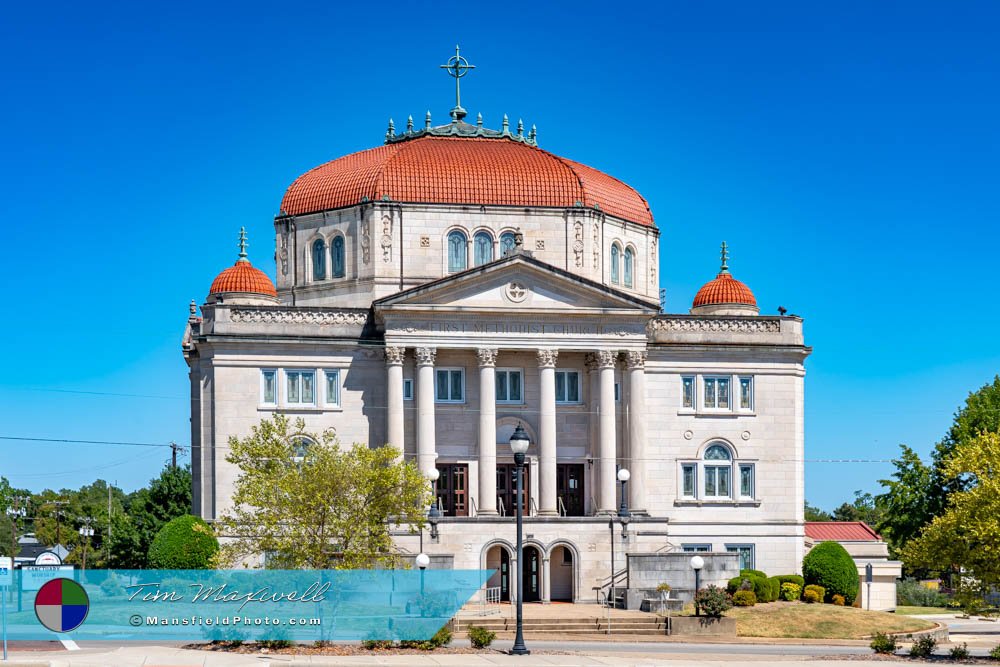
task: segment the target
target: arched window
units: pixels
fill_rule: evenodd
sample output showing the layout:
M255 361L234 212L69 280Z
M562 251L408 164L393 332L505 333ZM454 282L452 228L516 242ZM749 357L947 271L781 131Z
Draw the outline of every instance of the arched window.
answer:
M732 459L729 449L720 444L712 444L704 453L704 494L706 498L714 498L731 497L732 493L731 483L732 479Z
M312 245L313 280L318 281L326 279L326 247L323 239L317 239Z
M345 244L343 236L336 236L333 241L331 247L333 277L336 278L344 277L345 273Z
M477 232L474 237L474 264L477 266L487 263L493 260L493 241L490 235L485 232Z
M467 237L463 232L456 230L448 233L448 268L449 272L454 272L461 271L467 268Z
M505 257L513 253L516 245L515 236L514 232L506 232L500 235L500 256Z
M620 248L617 244L613 244L611 250L610 282L618 285L619 281Z
M306 436L294 436L291 440L292 456L292 461L297 464L299 464L303 462L308 454L308 449L315 444L313 440Z
M624 252L623 267L624 287L633 287L633 265L634 259L633 250L630 248L626 248Z

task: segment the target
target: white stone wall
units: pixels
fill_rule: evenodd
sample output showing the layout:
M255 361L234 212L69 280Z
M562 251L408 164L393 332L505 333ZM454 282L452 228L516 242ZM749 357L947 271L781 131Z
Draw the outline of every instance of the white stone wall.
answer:
M610 285L610 260L612 243L635 251L632 288L624 286L621 272L617 289L654 301L658 301L658 229L616 219L594 210L582 208L562 209L413 204L379 202L354 207L276 220L277 286L282 301L289 304L352 307L367 307L373 300L447 275L447 234L455 228L464 231L469 241L467 267L474 267L473 239L476 232L485 231L494 239L494 258L500 257L500 234L520 230L524 236L524 248L542 261L587 278ZM327 250L327 275L331 277L330 244L337 234L345 237L345 277L315 281L312 269L312 242L319 238L325 239Z

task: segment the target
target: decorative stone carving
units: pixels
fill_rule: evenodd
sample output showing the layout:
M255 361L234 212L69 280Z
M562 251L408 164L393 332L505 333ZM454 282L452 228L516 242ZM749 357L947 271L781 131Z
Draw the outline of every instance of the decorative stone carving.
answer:
M495 367L498 352L497 348L477 348L477 355L480 367Z
M573 249L575 257L576 267L583 267L583 252L584 248L583 235L583 226L582 222L578 221L574 223L574 238Z
M685 430L683 434L684 439L689 440L693 438L694 434L692 430Z
M780 322L776 320L767 320L752 318L695 318L659 317L650 321L648 328L648 333L654 333L658 331L689 332L699 333L704 332L743 333L780 333Z
M418 366L423 366L434 365L436 354L436 348L428 347L418 347L415 351Z
M362 252L362 259L364 264L366 265L370 263L370 248L371 244L370 231L370 224L362 220L361 225L361 241L360 241Z
M545 250L545 241L542 239L536 239L535 244L535 250L541 251Z
M420 247L423 248L429 248L430 246L430 237L428 236L421 236L420 239Z
M537 350L537 355L538 363L540 368L554 368L556 364L558 356L558 350L546 349Z
M654 236L651 241L649 260L650 270L650 287L655 289L657 286L656 276L658 259L657 258L657 241Z
M593 251L593 267L596 271L600 266L600 230L599 225L595 223L593 227L593 241L592 245Z
M392 221L390 216L387 215L382 217L383 228L383 232L381 240L381 245L383 252L383 259L386 263L391 262L392 248Z
M288 258L289 254L288 249L289 235L287 226L286 225L279 238L278 259L280 264L282 275L287 275L288 271Z
M647 358L647 352L640 350L631 350L626 353L627 369L643 369Z
M747 430L742 432L741 437L744 441L748 441L751 437L751 433Z
M405 347L397 347L391 346L385 348L384 352L387 365L401 365L404 363L405 353Z
M362 325L367 321L368 311L352 310L326 310L299 308L291 309L280 309L244 307L235 307L230 310L230 320L234 322L272 324L304 324L326 326Z
M599 367L597 358L596 354L592 353L587 353L585 356L585 367L589 374L590 373L595 372Z
M512 282L507 284L505 291L506 297L511 301L517 303L523 302L527 298L529 291L527 287L521 283L517 282Z
M618 354L617 351L600 350L594 353L599 368L605 368L614 367L616 363Z

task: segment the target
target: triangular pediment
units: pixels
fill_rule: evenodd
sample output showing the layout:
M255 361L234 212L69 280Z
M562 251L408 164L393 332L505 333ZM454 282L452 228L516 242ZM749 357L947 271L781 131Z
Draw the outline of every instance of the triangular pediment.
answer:
M522 312L529 311L555 313L606 313L653 314L658 312L658 306L643 299L595 282L547 264L527 255L518 254L395 294L375 302L375 311L450 310L468 312Z

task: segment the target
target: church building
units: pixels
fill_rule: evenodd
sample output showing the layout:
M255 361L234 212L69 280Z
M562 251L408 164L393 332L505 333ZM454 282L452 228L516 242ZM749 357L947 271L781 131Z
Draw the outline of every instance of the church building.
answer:
M242 234L239 259L213 281L199 317L193 303L182 350L190 369L194 512L210 522L225 511L237 472L225 459L227 440L276 413L303 418L312 432L334 428L341 442L396 446L435 482L441 518L422 546L437 566L498 569L494 584L508 600L521 573L526 601L594 601L595 589L635 554L701 552L737 554L741 566L778 574L798 572L804 550L804 362L809 353L798 316L760 315L753 292L731 272L724 243L720 268L692 298L689 312L663 313L659 303L660 231L642 194L607 173L542 149L537 131L503 120L499 131L468 120L459 98L447 124L433 125L430 115L398 132L391 121L382 145L327 162L298 177L286 190L274 221L276 274L273 278L251 265ZM509 439L519 424L530 436L525 478L524 562L514 563L515 470ZM418 536L402 532L395 539L403 553L419 553ZM469 71L463 57L450 60L452 76ZM612 521L623 504L632 518L625 527Z

